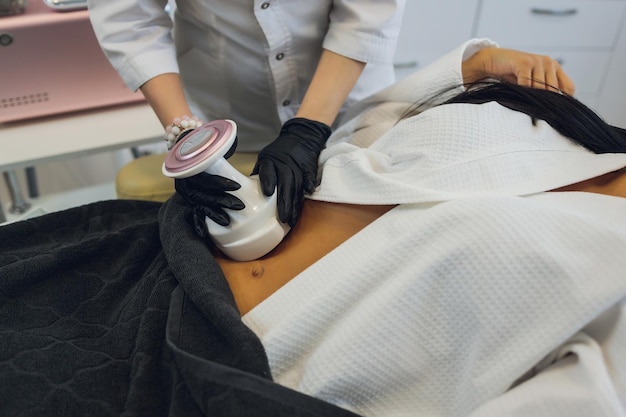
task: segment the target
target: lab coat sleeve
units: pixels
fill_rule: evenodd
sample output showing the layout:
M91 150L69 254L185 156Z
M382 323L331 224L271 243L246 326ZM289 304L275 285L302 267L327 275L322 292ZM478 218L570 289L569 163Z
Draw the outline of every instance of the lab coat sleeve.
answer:
M175 48L172 37L172 20L165 8L168 0L145 0L140 2L125 0L88 0L89 16L97 38L105 54L130 89L136 90L144 83L157 75L164 73L178 73Z
M324 40L323 47L336 53L359 61L374 64L388 64L392 63L400 30L404 8L405 0L336 0L333 5L330 15L330 25Z

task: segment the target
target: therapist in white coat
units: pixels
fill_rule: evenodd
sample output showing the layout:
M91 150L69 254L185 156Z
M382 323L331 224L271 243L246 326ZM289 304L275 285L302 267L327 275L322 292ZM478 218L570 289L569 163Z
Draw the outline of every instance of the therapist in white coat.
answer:
M352 103L392 83L394 79L392 60L401 22L405 0L294 0L281 2L274 0L177 0L173 22L165 8L168 0L89 0L89 14L97 37L105 53L130 88L141 90L166 130L170 147L187 130L196 127L201 121L228 118L238 123L238 151L260 153L254 171L259 174L264 194L272 195L277 186L280 221L295 225L304 194L313 192L317 177L318 156L342 110ZM204 174L177 181L176 188L196 209L196 220L209 216L220 224L228 224L229 219L223 208L243 208L243 204L224 191L238 189L238 184L224 178Z

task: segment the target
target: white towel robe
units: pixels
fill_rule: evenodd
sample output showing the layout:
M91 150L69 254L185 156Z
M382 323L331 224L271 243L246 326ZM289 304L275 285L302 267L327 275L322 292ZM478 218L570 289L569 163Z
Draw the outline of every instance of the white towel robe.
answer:
M626 166L626 155L595 155L568 142L542 122L533 128L529 118L495 104L442 106L394 126L398 115L421 94L460 82L460 59L487 42L472 40L430 67L369 99L346 125L335 134L323 156L325 175L313 199L370 204L402 203L303 272L245 316L244 321L262 338L275 379L280 383L368 416L623 416L626 403L626 199L582 192L544 192L552 188Z

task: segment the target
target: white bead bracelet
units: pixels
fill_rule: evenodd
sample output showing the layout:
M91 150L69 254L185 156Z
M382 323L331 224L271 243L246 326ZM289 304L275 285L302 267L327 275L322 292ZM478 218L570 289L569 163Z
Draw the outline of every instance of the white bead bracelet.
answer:
M164 139L167 143L168 150L172 148L182 133L200 127L203 123L201 120L194 116L183 116L174 118L171 124L167 126L165 130Z

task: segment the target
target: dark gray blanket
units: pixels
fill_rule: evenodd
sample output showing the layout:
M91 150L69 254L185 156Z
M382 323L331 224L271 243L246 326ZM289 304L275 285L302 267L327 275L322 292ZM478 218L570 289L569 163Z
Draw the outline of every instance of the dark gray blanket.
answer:
M185 219L189 209L175 196L164 204L124 200L100 202L0 227L0 416L346 416L354 414L273 383L264 350L258 338L242 323L227 282L204 242L197 239Z

